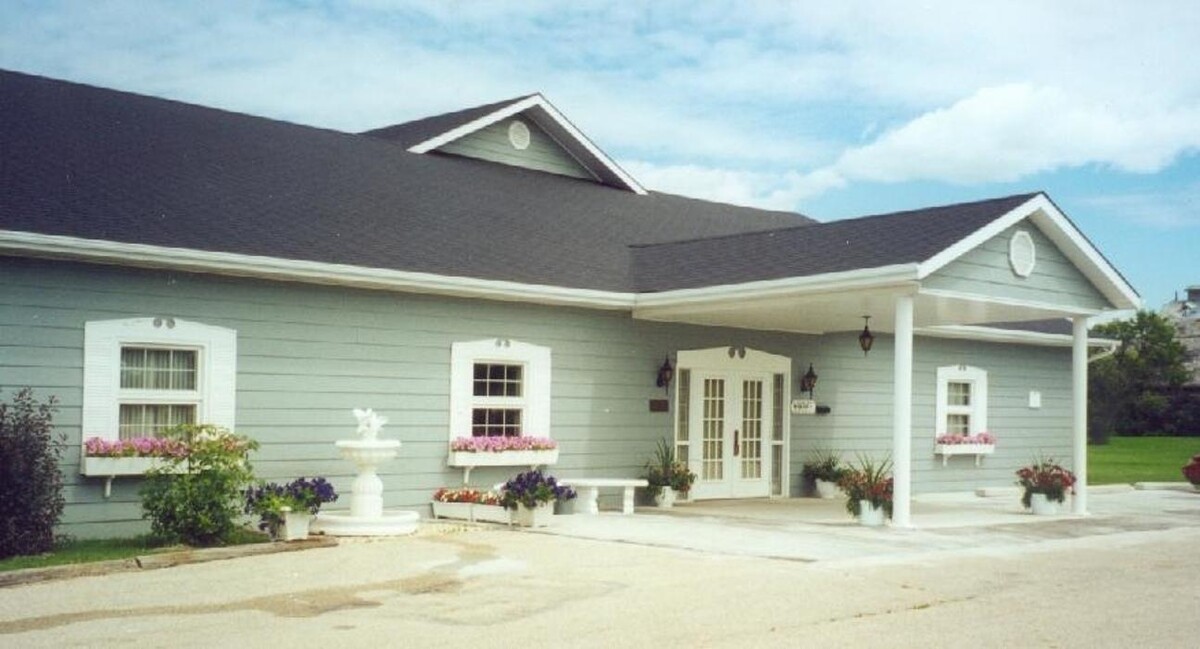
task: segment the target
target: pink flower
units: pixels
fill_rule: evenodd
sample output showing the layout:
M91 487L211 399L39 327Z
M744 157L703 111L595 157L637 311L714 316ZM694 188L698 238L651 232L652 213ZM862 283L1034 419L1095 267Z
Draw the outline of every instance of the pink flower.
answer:
M556 442L550 438L521 436L515 437L498 437L481 436L479 437L457 437L451 443L451 451L456 452L494 452L551 450L557 448Z

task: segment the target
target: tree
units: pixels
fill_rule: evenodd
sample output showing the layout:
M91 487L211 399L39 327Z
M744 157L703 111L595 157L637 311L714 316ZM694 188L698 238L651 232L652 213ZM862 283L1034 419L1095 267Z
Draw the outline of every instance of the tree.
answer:
M1174 327L1169 320L1153 312L1139 311L1133 319L1102 324L1093 328L1092 335L1119 341L1115 353L1111 356L1094 362L1089 369L1089 409L1092 440L1103 444L1111 434L1126 435L1141 435L1177 431L1181 428L1170 405L1174 395L1189 377L1184 364L1186 349L1176 338Z

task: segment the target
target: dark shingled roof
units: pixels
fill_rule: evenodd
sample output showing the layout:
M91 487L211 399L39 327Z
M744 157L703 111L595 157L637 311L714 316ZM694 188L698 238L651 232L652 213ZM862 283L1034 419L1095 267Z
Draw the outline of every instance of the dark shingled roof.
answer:
M1038 194L1024 194L982 201L908 211L770 231L640 246L635 246L634 258L638 289L645 292L697 287L719 283L736 283L820 274L924 261Z
M133 243L578 288L623 291L634 289L629 245L788 227L813 222L798 214L739 207L657 193L644 196L591 182L447 155L411 153L389 141L286 123L166 100L0 70L0 229Z
M361 134L387 140L408 148L481 118L503 108L533 96L534 93L511 99L457 111L428 117L408 122L366 131Z

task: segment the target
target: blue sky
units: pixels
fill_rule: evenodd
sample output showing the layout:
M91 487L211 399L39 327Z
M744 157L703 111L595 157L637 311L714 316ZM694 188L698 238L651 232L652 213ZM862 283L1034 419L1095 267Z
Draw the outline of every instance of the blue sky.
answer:
M357 131L539 91L649 188L741 204L794 210L826 220L1044 189L1140 291L1148 307L1156 308L1185 286L1200 284L1200 26L1200 6L1193 1L815 3L731 2L405 2L378 0L343 2L0 2L0 67L166 97L328 128Z

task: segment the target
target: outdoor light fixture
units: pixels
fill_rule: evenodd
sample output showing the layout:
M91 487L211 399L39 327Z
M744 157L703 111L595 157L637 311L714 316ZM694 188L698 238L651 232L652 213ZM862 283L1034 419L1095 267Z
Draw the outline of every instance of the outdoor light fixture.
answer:
M869 328L869 315L864 315L864 329L858 338L861 349L864 351L864 357L871 349L875 338Z
M818 379L818 375L815 372L812 364L811 363L806 373L800 378L800 388L801 392L809 392L809 400L813 399L813 392Z
M666 356L663 363L658 370L656 381L657 386L669 391L669 386L673 378L674 369L671 364L668 356Z

